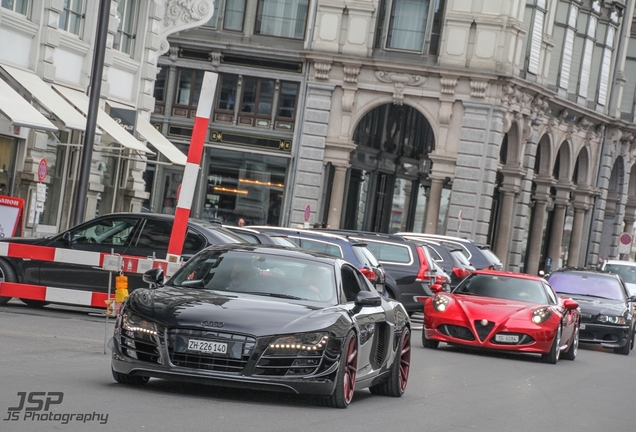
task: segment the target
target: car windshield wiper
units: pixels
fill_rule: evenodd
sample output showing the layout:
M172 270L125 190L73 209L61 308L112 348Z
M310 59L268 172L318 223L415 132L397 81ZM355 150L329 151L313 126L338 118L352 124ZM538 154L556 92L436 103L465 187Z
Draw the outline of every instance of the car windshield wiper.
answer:
M258 295L261 296L265 296L281 298L288 299L301 300L303 299L299 297L286 294L273 293L257 292L248 292L248 294Z
M557 294L572 295L584 296L589 297L604 299L611 300L617 300L615 299L591 294L577 293L571 293L561 292L557 291Z

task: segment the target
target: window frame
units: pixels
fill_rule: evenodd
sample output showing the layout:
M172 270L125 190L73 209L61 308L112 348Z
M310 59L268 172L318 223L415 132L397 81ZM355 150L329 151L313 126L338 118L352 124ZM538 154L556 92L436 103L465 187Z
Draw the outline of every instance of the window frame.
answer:
M235 33L244 33L246 17L247 0L242 0L243 4L243 8L242 15L241 25L240 29L234 29L226 27L226 19L228 15L227 10L228 5L230 1L228 0L224 0L223 9L222 25L221 26L222 30ZM235 1L241 1L237 0ZM218 24L217 27L218 29Z
M9 10L15 13L28 17L31 7L31 0L23 0L21 3L20 0L0 0L0 7L4 9ZM24 12L18 11L16 9L18 3L22 4ZM12 6L10 7L4 5L5 2L13 1Z
M311 0L307 0L306 13L304 23L303 34L299 37L294 37L280 36L272 34L265 34L257 31L257 27L262 25L262 13L259 13L262 3L269 0L258 0L254 12L254 25L252 30L254 35L259 36L268 37L272 37L289 40L296 41L304 41L306 37L307 33L307 29L309 22ZM306 0L291 0L299 3ZM291 22L295 24L297 22L295 19Z
M85 20L86 2L83 0L68 0L69 6L65 3L59 17L58 26L59 29L64 31L75 35L81 38L84 30ZM74 15L79 21L79 24L77 32L71 31L69 28L72 21L71 19ZM72 6L77 4L79 2L80 6L79 7L79 12L73 10ZM62 26L62 22L63 16L66 16L65 26Z
M198 92L196 86L197 79L196 77L197 73L201 73L201 78L202 80L204 71L200 69L184 68L178 68L175 77L175 89L173 97L173 103L171 111L171 115L176 117L191 118L195 118L198 105L198 101L194 106L193 101L195 94L200 93L200 87ZM177 99L179 95L181 74L188 71L191 73L192 85L189 96L189 100L187 105L178 103ZM186 115L179 115L175 114L175 109L182 109L187 111Z
M155 99L155 106L153 114L165 115L165 108L167 93L168 85L170 77L170 67L163 65L156 65L159 69L155 80L155 84L153 90L153 96ZM165 75L163 78L163 91L162 98L158 99L156 95L157 93L157 85L160 76L165 70Z
M120 52L127 54L133 57L135 52L136 46L135 42L138 24L139 12L139 2L136 0L119 0L116 14L119 12L119 6L124 3L123 14L121 20L117 27L113 41L113 49ZM128 10L132 10L133 15L130 19L131 27L130 32L124 31L123 26L126 21ZM129 37L130 39L129 50L123 50L122 47L123 46L122 41L124 36ZM133 3L132 9L127 7L130 1ZM117 48L115 45L117 42Z

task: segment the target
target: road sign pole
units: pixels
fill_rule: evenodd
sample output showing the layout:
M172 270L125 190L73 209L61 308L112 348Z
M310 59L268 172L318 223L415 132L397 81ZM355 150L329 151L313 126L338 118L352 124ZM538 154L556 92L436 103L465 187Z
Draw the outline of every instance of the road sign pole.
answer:
M205 72L202 85L186 164L177 205L167 256L169 262L175 263L179 261L183 248L193 197L200 168L204 144L208 131L208 126L218 79L218 74L210 72Z

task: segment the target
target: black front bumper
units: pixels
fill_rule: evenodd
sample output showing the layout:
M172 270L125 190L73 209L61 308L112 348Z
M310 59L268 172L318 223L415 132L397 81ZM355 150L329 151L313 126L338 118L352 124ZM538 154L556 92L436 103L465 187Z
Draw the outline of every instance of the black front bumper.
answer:
M171 363L167 347L163 345L159 346L160 361L156 362L142 361L132 358L124 354L118 341L116 336L110 339L108 345L112 352L111 367L116 372L133 376L140 376L157 378L246 389L275 391L299 394L311 394L321 396L328 396L332 394L335 388L335 378L337 373L339 362L335 362L327 369L318 374L306 376L258 376L251 373L249 365L241 372L221 372L176 366Z
M580 327L580 343L600 344L603 348L621 348L630 343L629 336L630 325L611 325L585 322L581 322Z

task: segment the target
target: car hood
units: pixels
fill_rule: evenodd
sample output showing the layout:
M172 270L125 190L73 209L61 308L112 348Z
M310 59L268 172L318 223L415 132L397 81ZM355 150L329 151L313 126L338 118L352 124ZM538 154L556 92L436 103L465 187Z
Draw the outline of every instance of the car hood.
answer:
M527 320L533 311L542 305L533 303L486 297L459 295L455 295L454 299L457 306L462 309L467 318L471 321L485 319L497 322L501 322L510 319L522 319Z
M326 329L340 320L346 320L347 312L340 306L321 308L292 302L282 299L263 297L240 293L222 293L185 288L177 288L166 286L154 290L148 289L137 289L128 298L127 307L144 317L168 327L185 327L250 334L256 337L277 334L298 333Z
M583 314L587 314L596 315L598 314L622 316L626 309L626 303L620 300L602 299L600 298L573 294L569 297L578 302L580 309Z

